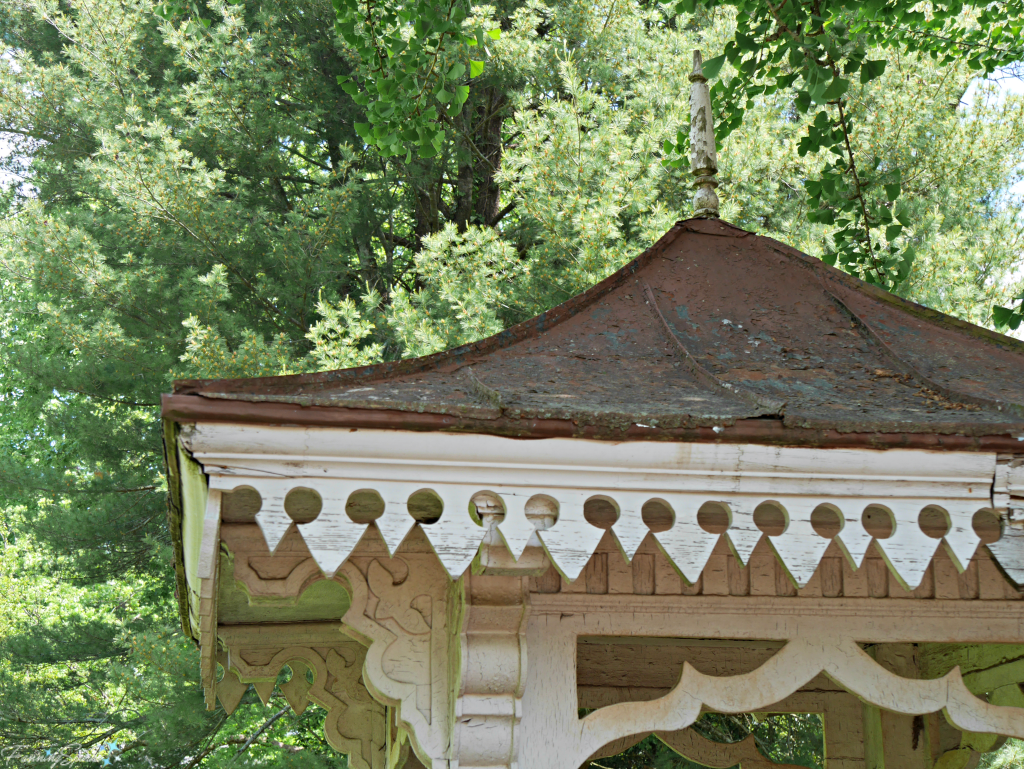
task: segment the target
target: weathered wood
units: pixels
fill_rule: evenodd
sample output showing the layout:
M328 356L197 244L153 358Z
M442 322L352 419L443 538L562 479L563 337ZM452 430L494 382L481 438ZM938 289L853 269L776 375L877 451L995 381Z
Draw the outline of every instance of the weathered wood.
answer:
M681 587L681 595L688 596L703 595L703 575L699 575L694 583L690 584L683 580Z
M670 689L678 682L683 663L687 662L699 671L708 675L733 675L752 671L769 659L782 647L779 643L748 642L736 644L721 642L697 645L676 639L649 639L648 643L606 642L598 638L583 638L577 648L577 682L579 687L636 687Z
M1024 681L1024 645L1009 644L966 645L962 644L924 644L919 646L918 655L921 676L928 678L940 677L955 667L959 668L969 689L976 693L990 692L999 687Z
M932 562L934 585L934 598L942 600L955 600L960 598L959 577L959 572L945 548L939 548Z
M838 544L833 541L829 546L818 567L818 571L821 581L821 592L824 597L835 597L843 595L843 562L845 558Z
M745 596L750 594L750 571L749 567L744 567L734 555L727 560L728 586L729 594L735 596Z
M734 557L724 537L720 537L712 553L702 574L702 594L707 595L729 595L729 563Z
M929 599L935 597L935 588L934 569L931 563L925 572L921 582L918 587L912 591L912 597L920 599Z
M634 594L634 565L626 561L622 553L617 549L607 553L607 592L618 594Z
M693 664L683 666L682 678L667 694L652 699L672 678L652 662L678 652L678 644L646 642L624 650L591 638L592 649L580 644L577 696L567 700L565 693L542 685L543 699L532 699L530 684L524 699L524 728L527 736L542 724L559 723L566 736L561 743L545 741L546 754L528 750L524 758L533 766L550 767L578 764L608 742L652 728L672 731L684 728L701 713L696 701L708 709L732 712L764 709L794 692L811 677L794 669L823 664L823 671L864 699L886 706L881 732L889 737L885 750L895 758L930 756L930 738L925 720L914 721L917 713L946 709L954 723L962 727L979 723L968 711L999 724L994 730L1024 734L1024 714L1011 715L971 698L957 676L927 681L893 676L867 657L856 644L840 641L833 652L828 651L830 642L792 640L763 665L748 674L704 676ZM611 615L590 611L578 612L563 604L557 614L538 613L535 599L529 642L563 650L567 658L573 654L562 642L597 627L609 635L642 625L648 633L659 626L658 618L637 611L636 601L659 602L659 597L633 597L624 623L616 623ZM713 598L691 598L688 603L780 602L795 606L814 604L836 605L875 604L856 599L831 599ZM584 693L595 687L605 698L617 691L633 698L643 692L646 699L605 705L579 722L575 714L580 702L599 703ZM689 606L680 628L697 621L704 627L727 633L736 629L718 615L709 623ZM892 630L914 623L914 608L933 605L932 601L900 601L906 609L893 616ZM754 632L763 636L778 628L778 616L767 611L764 625L748 616L744 625L759 624ZM820 619L821 632L832 635L846 621L832 612ZM809 618L800 624L805 638L814 636L815 621ZM531 707L541 708L549 715L540 722L529 716ZM620 602L621 596L604 596L600 603L610 606ZM889 712L910 718L902 721L888 718ZM899 661L901 649L897 646L891 652Z
M469 500L491 487L507 512L498 527L515 563L531 540L541 541L561 574L574 581L607 533L584 518L586 501L599 498L620 512L611 529L630 559L647 536L654 536L688 580L696 580L718 539L699 527L696 515L704 502L718 504L733 512L727 534L744 562L762 535L751 518L754 510L769 503L789 513L786 533L769 533L784 567L801 585L809 579L830 542L813 529L812 512L824 503L843 515L846 523L834 537L858 564L872 538L859 519L866 499L884 500L896 519L894 534L880 542L900 584L916 590L939 541L927 535L917 523L920 512L941 505L953 522L945 539L959 561L966 562L979 540L971 526L971 515L990 504L985 490L993 481L996 465L992 455L950 452L839 450L826 451L719 444L688 444L685 463L671 458L656 445L555 439L527 443L489 435L406 435L397 443L387 430L361 430L354 434L296 428L205 424L183 433L182 442L208 470L213 489L262 498L254 517L255 500L230 505L225 522L256 520L271 554L296 530L323 573L330 576L351 553L370 526L378 531L389 555L418 527L452 577L464 571L489 533L468 514ZM351 498L376 493L384 507L377 519L349 511ZM648 530L642 510L655 503L672 512L673 526ZM414 497L426 494L437 500L439 520L417 523ZM525 510L532 499L550 500L552 525L543 529ZM286 500L300 492L323 503L319 512L287 510ZM836 583L835 564L830 564L831 576L822 575L821 595L833 595ZM722 581L713 575L704 587L707 594L724 594ZM728 570L728 562L719 562L711 570ZM613 489L605 488L611 474L616 480Z
M753 734L741 741L727 744L714 742L703 737L691 729L672 732L659 732L657 736L668 746L681 755L706 767L724 769L737 766L741 769L798 769L797 765L776 763L769 760L760 753Z
M457 696L453 751L461 766L512 766L516 761L515 736L522 712L521 699L525 682L526 653L525 624L527 609L526 580L514 577L472 575L466 579L466 599L460 637L461 678Z
M958 576L958 582L961 599L971 600L979 598L978 567L976 558L971 561L966 569Z
M869 597L870 593L869 589L868 570L866 566L855 568L848 558L843 557L842 562L843 596L848 597Z
M887 589L887 594L890 599L910 599L914 598L914 594L912 590L907 589L901 582L897 576L889 569L886 573L888 582Z
M748 566L750 583L750 595L776 595L776 571L777 559L769 543L763 539L755 548L750 557Z
M591 594L607 594L609 591L608 553L595 553L591 558L584 570L584 578L586 586L586 593Z
M995 471L993 456L922 452L828 451L698 444L682 447L551 440L526 443L493 436L411 435L400 443L388 431L337 432L205 426L185 439L210 476L212 494L232 494L201 538L207 584L199 588L200 637L205 649L216 648L218 587L241 585L224 605L226 619L260 608L290 611L321 585L349 591L336 607L365 662L316 646L294 663L330 670L314 685L297 673L281 689L299 709L333 681L360 680L372 710L386 703L395 715L382 726L389 769L397 766L406 732L425 766L572 768L607 743L656 730L681 737L701 711L742 712L794 706L825 717L828 769L930 768L934 759L975 749L953 744L956 734L931 714L945 709L952 723L977 735L991 729L1024 736L1024 716L971 695L997 689L1012 700L1007 682L1024 676L1024 659L1009 658L931 678L921 673L925 642L1024 644L1018 592L968 524L974 512L988 505L987 488ZM239 650L237 668L260 669L260 676L225 677L217 694L232 707L250 679L265 700L273 690L284 624L266 630L277 644ZM375 765L363 742L379 738L376 725L355 736L336 721L337 740L358 740L367 765ZM875 533L860 513L885 504L895 524ZM722 529L711 529L699 512L714 507ZM361 493L381 502L374 510L352 503ZM813 517L824 509L836 519L829 529ZM874 645L880 664L865 655L863 645ZM756 767L763 757L749 754L741 760ZM596 503L609 516L592 522ZM581 720L578 707L599 708ZM856 696L880 709L865 711Z
M656 591L655 555L650 553L638 553L633 557L632 568L632 593L639 595L653 595Z
M821 695L824 733L825 764L828 769L866 769L865 738L865 728L863 716L864 705L855 697L844 691L840 693ZM814 710L797 712L817 712Z
M531 592L546 593L557 593L561 588L561 578L554 566L550 566L544 574L538 577L534 577L530 578Z
M590 628L580 626L580 635L639 635L664 637L753 640L789 640L808 633L833 633L874 643L940 642L963 643L1024 643L1024 629L1020 621L1020 604L1015 601L869 601L853 598L790 599L786 597L688 596L685 601L673 596L585 595L565 593L531 596L531 615L561 617L565 625L575 627L576 620L591 622Z
M682 591L682 578L666 556L658 548L655 552L655 593L659 595L680 595Z
M909 715L888 710L881 710L881 725L884 754L884 765L909 769L931 769L933 759L926 730L926 718L921 715ZM911 679L917 677L916 647L911 644L888 644L875 647L875 658L880 664L901 677Z
M324 728L328 742L337 750L348 755L348 763L355 769L385 769L386 722L384 706L373 699L363 684L361 674L367 649L342 635L340 622L288 624L271 627L256 625L223 626L219 631L229 652L221 659L226 671L221 690L227 682L230 699L222 702L228 712L234 709L248 685L252 683L266 705L279 673L286 665L292 669L291 679L280 687L294 711L301 714L309 701L314 701L327 711ZM312 684L305 679L307 671L312 673Z
M881 598L889 596L890 576L887 564L874 545L869 550L861 568L866 570L869 596L873 598Z
M972 563L976 563L978 571L978 595L981 600L1017 600L1021 599L1021 593L1010 584L992 557L988 547L981 547L977 556Z

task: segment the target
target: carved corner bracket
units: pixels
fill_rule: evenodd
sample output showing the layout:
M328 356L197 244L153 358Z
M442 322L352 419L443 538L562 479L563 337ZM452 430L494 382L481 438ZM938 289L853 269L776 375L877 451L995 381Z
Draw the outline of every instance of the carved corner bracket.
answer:
M251 683L265 705L270 701L280 671L287 665L292 671L291 678L278 687L295 713L301 714L312 700L327 711L324 727L326 738L333 748L349 756L349 765L356 769L383 769L386 765L386 707L372 698L364 685L362 675L367 650L357 641L344 637L339 623L298 623L271 629L259 626L232 626L219 629L228 652L220 653L218 660L224 667L224 676L217 686L216 694L227 713L233 712Z
M452 698L450 693L449 672L452 666L449 656L449 580L441 565L431 553L400 558L349 559L338 573L348 584L352 598L351 607L343 618L343 631L367 646L363 680L367 689L379 701L395 707L398 726L408 733L417 753L429 763L449 757Z

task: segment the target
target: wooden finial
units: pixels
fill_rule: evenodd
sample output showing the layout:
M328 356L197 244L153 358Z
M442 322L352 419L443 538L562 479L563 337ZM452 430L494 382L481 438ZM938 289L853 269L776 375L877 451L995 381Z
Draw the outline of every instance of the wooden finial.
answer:
M709 88L702 70L702 57L699 50L694 50L693 70L689 77L691 84L690 104L691 108L690 146L691 172L695 177L694 216L698 218L719 218L719 199L715 191L718 183L714 177L718 170L713 119Z

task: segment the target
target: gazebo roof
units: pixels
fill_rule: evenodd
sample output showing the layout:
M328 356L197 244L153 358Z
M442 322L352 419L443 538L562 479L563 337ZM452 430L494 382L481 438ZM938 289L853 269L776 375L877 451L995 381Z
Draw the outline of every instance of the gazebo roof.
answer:
M678 223L651 248L593 288L543 314L482 341L426 357L326 373L253 379L179 381L164 403L164 416L179 421L219 421L458 431L529 437L701 440L820 445L865 445L934 448L1018 448L1024 432L1024 344L901 299L780 243L717 220L692 219Z

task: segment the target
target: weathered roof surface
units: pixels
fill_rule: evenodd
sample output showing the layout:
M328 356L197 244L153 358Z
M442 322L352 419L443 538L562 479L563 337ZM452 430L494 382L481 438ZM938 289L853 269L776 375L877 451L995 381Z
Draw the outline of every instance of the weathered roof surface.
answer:
M597 286L546 313L480 342L424 358L319 374L256 379L180 381L164 404L165 417L181 421L218 420L469 431L524 436L570 435L611 439L729 440L825 445L860 444L961 448L1019 448L1024 431L1024 344L900 299L784 245L717 220L690 220L678 223L656 245Z

